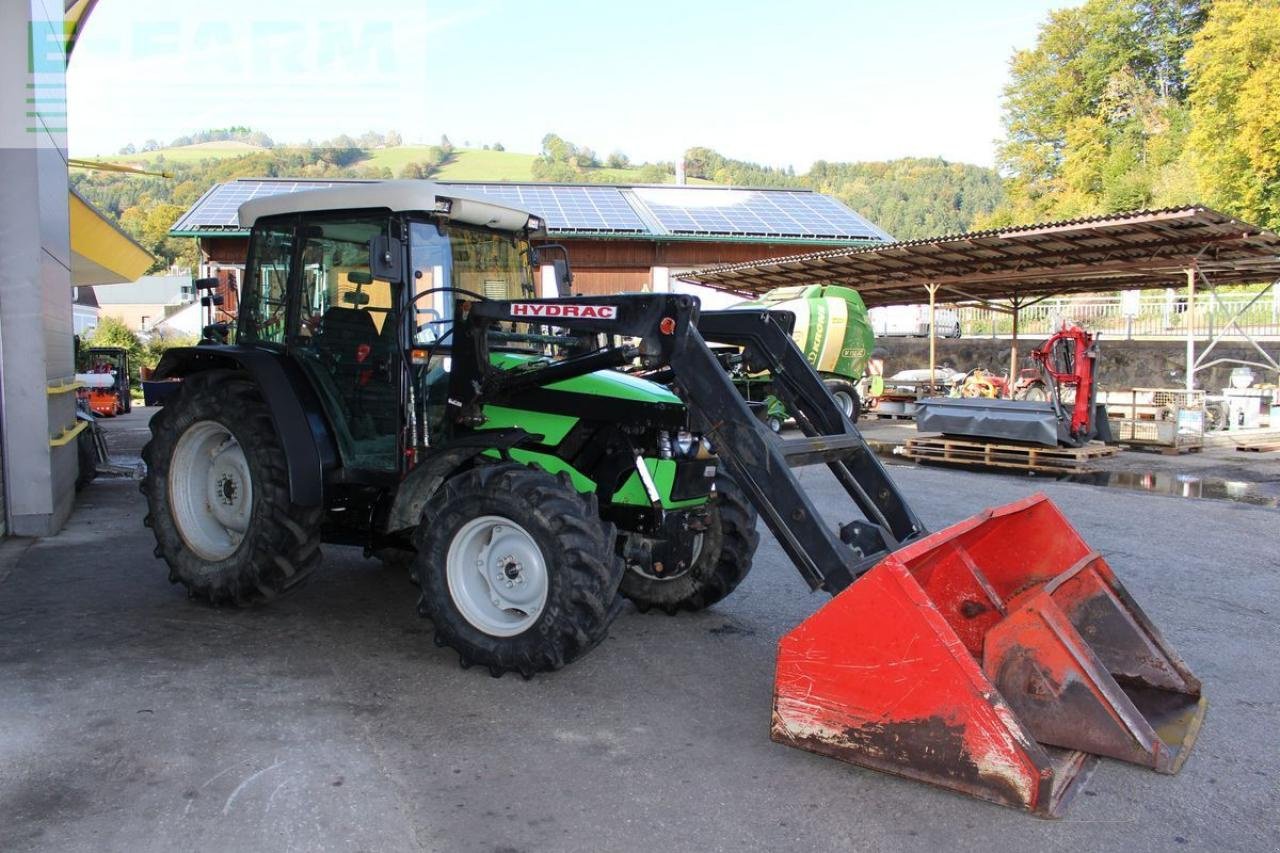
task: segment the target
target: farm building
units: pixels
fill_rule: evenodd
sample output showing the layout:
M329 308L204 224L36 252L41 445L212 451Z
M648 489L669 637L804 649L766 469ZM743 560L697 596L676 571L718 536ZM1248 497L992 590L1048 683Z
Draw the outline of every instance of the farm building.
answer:
M726 263L742 263L811 249L877 245L893 241L889 234L833 198L807 190L729 188L724 186L490 183L447 182L440 186L480 195L534 213L547 221L547 241L566 245L574 269L576 293L597 294L670 289L672 280L683 272ZM282 179L238 179L213 187L172 226L171 236L198 238L203 262L202 275L220 277L225 310L232 313L247 251L247 231L239 226L236 215L240 203L267 195L333 186L341 182Z

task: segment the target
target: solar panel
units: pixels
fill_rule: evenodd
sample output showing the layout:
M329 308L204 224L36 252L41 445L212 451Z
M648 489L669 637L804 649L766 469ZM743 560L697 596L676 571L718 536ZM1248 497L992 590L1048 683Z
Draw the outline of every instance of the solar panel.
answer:
M889 235L831 197L811 192L779 190L751 190L688 186L645 187L496 183L484 184L444 183L440 185L472 196L482 196L540 216L547 223L548 231L611 234L728 236L830 240L892 240ZM240 179L213 187L172 226L171 233L186 234L208 231L239 231L237 212L240 205L253 198L340 185L342 181L271 179Z
M549 231L628 233L644 233L649 231L644 222L628 202L619 187L497 184L442 184L470 194L486 196L534 214L545 220Z
M631 190L662 228L673 234L695 234L827 239L886 240L888 235L834 199L817 193L796 191L725 190L689 187L639 187Z
M178 220L170 230L174 232L190 232L212 229L239 229L237 213L240 205L252 199L304 190L326 188L336 185L331 181L297 180L246 180L242 179L215 186Z

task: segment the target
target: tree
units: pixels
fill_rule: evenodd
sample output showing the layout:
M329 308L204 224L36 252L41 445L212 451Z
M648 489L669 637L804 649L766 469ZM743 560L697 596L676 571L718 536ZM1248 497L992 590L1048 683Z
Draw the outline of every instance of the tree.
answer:
M1182 59L1203 19L1208 0L1088 0L1083 6L1051 12L1033 48L1014 53L1004 103L1005 137L998 146L998 163L1008 177L1006 209L997 214L997 219L1027 220L1098 213L1130 206L1183 202L1186 163L1180 159L1187 129L1185 99L1188 86Z
M491 150L498 151L504 151L506 150L502 143L498 142L494 142Z
M168 202L156 202L144 195L137 204L124 210L120 217L120 224L140 245L157 258L149 272L159 272L176 265L193 269L196 264L194 241L174 239L168 235L169 229L185 211L186 207Z
M1205 200L1235 215L1273 228L1280 227L1280 0L1216 0L1188 55L1191 130L1188 144L1196 157L1197 185Z
M403 140L399 132L395 130L391 130L386 134L385 141L385 145L388 147L398 147L403 145Z
M606 161L606 167L614 169L625 169L630 167L630 162L629 158L624 152L614 150L608 157Z
M397 176L402 179L424 179L430 176L430 166L425 166L420 162L415 161L404 164Z

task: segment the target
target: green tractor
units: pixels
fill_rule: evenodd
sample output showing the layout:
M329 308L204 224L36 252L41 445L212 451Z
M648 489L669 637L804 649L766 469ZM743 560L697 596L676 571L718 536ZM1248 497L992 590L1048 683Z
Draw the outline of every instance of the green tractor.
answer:
M533 274L540 262L529 241L543 226L536 216L420 181L359 183L254 200L240 207L240 223L252 229L234 342L168 350L156 370L157 378L182 377L181 391L151 421L143 489L159 556L190 596L217 603L250 604L293 590L319 566L321 542L361 546L367 555L409 567L420 589L419 611L434 623L436 644L456 648L463 664L529 676L571 662L603 640L622 595L643 610L701 610L729 594L752 568L759 512L811 585L838 592L880 555L924 531L857 433L790 340L790 315L763 309L700 313L697 299L677 293L538 299ZM752 368L787 376L779 391L812 437L782 443L754 418L709 340L742 350ZM829 464L867 519L829 531L787 465ZM568 261L556 261L558 293L568 293Z
M777 288L737 307L764 308L792 313L796 317L792 337L809 363L820 375L842 411L851 420L857 422L862 402L857 388L872 350L874 335L865 304L857 290L839 285L821 284ZM766 419L772 429L778 431L791 414L773 392L773 376L768 373L749 374L740 370L735 374L737 383L747 398L764 404Z

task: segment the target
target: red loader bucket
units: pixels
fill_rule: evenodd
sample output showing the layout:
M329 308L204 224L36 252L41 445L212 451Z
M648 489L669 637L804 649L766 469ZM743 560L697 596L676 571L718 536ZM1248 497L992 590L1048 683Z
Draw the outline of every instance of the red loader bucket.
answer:
M966 520L893 553L780 641L772 729L774 740L872 768L914 778L1048 817L1058 817L1099 756L1109 756L1168 773L1177 772L1193 743L1206 707L1199 683L1114 576L1103 557L1089 548L1046 496L1037 495Z

